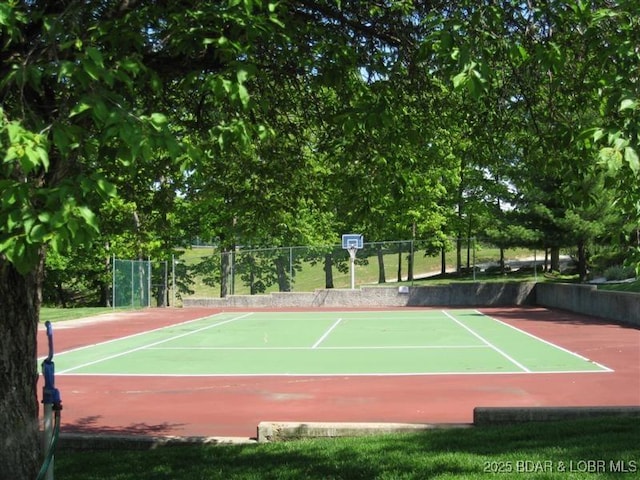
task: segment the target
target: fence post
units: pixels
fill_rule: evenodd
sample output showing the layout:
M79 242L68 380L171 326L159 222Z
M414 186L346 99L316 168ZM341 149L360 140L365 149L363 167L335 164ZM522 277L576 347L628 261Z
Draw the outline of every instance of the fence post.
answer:
M115 263L116 261L115 254L112 254L112 308L115 309L116 301L116 280Z
M289 291L293 291L293 248L289 246Z
M176 290L175 292L176 287L175 274L175 254L172 254L172 298L171 307L175 308L176 294Z
M471 241L472 239L473 259L472 270L473 272L473 279L475 282L476 278L476 238L472 237Z

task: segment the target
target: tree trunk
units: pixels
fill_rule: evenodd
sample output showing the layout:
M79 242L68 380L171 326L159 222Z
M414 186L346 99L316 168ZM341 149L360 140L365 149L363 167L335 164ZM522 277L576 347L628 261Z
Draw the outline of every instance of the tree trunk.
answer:
M249 267L249 289L251 295L255 295L259 293L257 289L256 281L255 277L256 265L255 258L251 255L250 255L247 262Z
M549 266L549 249L545 247L544 269L544 272L550 272L551 270Z
M578 263L577 267L580 281L582 282L586 281L588 274L587 255L586 246L584 242L579 242L578 246Z
M410 252L407 258L407 273L408 271L407 280L409 281L413 281L414 279L414 257L413 246L412 244Z
M382 284L386 283L386 279L384 259L382 243L377 247L377 251L378 267L379 273L378 284Z
M551 247L550 252L550 270L553 271L559 272L560 270L560 264L559 259L560 255L560 251L559 247Z
M325 255L324 260L325 284L325 289L330 289L334 288L333 277L332 273L333 259L332 255L333 254L329 253Z
M289 259L282 256L280 256L275 259L276 270L279 292L287 292L291 291L291 283L288 277L287 267L289 263Z
M100 281L99 285L100 291L100 306L111 307L112 296L111 294L110 287L114 287L111 283ZM106 255L105 258L104 268L106 273L113 277L112 255ZM110 244L107 240L105 246L107 253L110 249Z
M41 443L39 433L37 386L38 373L36 344L43 276L43 259L34 271L24 275L19 274L11 264L0 258L0 463L0 477L13 480L33 480L37 475L41 462Z
M220 288L220 297L225 298L229 293L229 283L231 279L231 260L233 252L231 251L223 251L221 254L221 265Z

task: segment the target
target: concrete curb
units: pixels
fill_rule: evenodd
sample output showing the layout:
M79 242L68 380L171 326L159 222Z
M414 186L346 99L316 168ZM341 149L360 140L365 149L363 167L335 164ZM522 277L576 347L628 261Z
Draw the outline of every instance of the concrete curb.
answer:
M259 423L257 438L258 443L294 440L305 438L323 438L352 437L398 433L413 433L428 430L458 428L470 428L473 424L416 424L394 423L355 423L343 422L339 423L323 422L273 422L265 421Z
M605 417L625 417L640 418L640 406L586 406L582 407L475 407L473 414L473 424L477 426L498 425L532 422L555 421Z

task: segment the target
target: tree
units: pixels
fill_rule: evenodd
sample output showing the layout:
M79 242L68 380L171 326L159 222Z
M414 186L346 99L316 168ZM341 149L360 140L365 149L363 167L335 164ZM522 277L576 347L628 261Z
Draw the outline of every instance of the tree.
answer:
M556 189L547 192L547 196L564 190L566 180L577 183L590 180L592 173L593 155L583 149L599 150L600 169L608 175L607 184L622 197L617 202L629 216L640 218L637 208L640 167L637 151L638 76L635 66L638 62L638 6L636 2L622 1L604 5L593 2L524 3L506 0L499 2L458 2L449 13L440 34L440 40L432 47L435 52L442 52L454 61L441 57L446 70L453 78L454 84L477 98L494 98L496 92L501 92L501 103L495 103L494 112L506 107L522 112L513 119L521 132L520 161L525 171L550 174L541 180ZM559 198L556 211L561 215L565 206ZM571 176L561 176L561 171L572 172Z
M0 31L2 39L0 134L0 184L2 192L0 215L0 388L4 391L0 405L0 435L7 440L0 452L3 475L17 480L35 478L39 461L38 408L34 378L36 371L36 335L46 250L60 251L89 242L99 228L92 207L117 194L104 172L117 169L136 171L146 164L155 164L157 157L179 159L182 152L176 131L168 124L168 117L154 108L162 103L166 88L184 88L184 71L195 71L207 77L206 87L217 97L244 96L241 78L229 73L238 71L235 61L241 41L250 44L253 33L277 24L269 6L234 5L229 8L215 1L185 10L184 6L147 1L107 2L57 2L38 0L0 4Z

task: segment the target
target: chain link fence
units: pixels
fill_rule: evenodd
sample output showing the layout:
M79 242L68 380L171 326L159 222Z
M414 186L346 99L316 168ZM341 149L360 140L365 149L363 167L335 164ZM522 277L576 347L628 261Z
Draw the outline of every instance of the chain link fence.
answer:
M502 249L489 243L475 240L438 239L363 243L363 248L358 250L352 267L349 252L338 245L310 247L306 246L251 249L239 248L232 251L221 251L215 246L192 247L165 261L113 259L113 306L133 308L153 306L179 306L184 297L199 298L265 294L277 292L305 292L329 288L344 289L351 288L352 268L355 287L376 285L411 284L429 278L460 276L480 281L489 275L518 273L534 276L546 269L548 259L543 252L524 248Z
M112 277L112 307L117 308L123 307L134 308L150 307L151 295L151 262L143 260L123 260L114 258L112 264L113 268Z
M349 252L338 245L312 247L306 246L252 249L238 248L232 251L221 251L211 246L195 248L184 252L181 262L191 282L187 295L193 297L217 297L231 295L264 294L276 292L305 292L328 288L350 288L351 283ZM457 274L481 278L482 274L501 272L505 273L519 270L535 274L543 270L545 262L544 252L522 248L505 250L493 245L473 239L439 239L365 243L357 253L354 265L356 286L413 282L438 275Z

